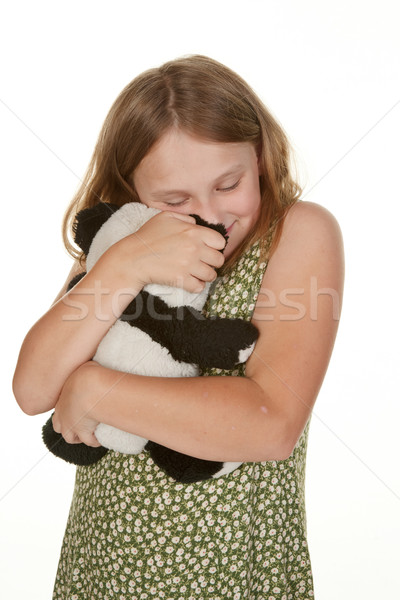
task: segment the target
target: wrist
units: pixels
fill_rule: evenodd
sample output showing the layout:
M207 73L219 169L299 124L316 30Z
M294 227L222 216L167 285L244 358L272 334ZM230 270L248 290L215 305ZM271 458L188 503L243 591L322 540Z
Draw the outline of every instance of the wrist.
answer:
M140 277L136 272L136 261L135 257L121 251L121 248L115 248L119 242L103 254L94 265L88 275L90 279L90 286L99 290L101 305L105 307L105 312L111 311L114 317L118 318L129 304L140 292L144 285Z
M107 415L109 411L109 402L111 398L110 394L120 381L126 374L122 372L107 368L94 361L89 361L80 367L79 379L81 387L84 391L82 395L85 400L85 412L91 418L98 421L107 423Z
M108 270L118 286L122 288L131 288L137 295L148 282L146 277L144 265L145 262L144 257L148 252L143 247L142 241L137 237L135 233L123 238L111 246L100 258L98 262L103 268Z

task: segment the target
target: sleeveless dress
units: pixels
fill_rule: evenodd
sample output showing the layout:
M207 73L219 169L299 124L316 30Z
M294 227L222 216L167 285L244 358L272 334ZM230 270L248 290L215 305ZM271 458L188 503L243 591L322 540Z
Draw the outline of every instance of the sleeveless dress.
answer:
M52 600L226 600L288 600L314 598L311 568L306 536L306 521L304 495L306 450L309 424L308 423L290 458L286 460L243 464L233 472L220 478L187 484L177 483L156 466L146 451L138 455L126 455L110 451L95 465L77 468L75 488L61 553ZM208 303L207 313L225 317L251 319L267 262L260 262L260 248L257 242L216 285ZM244 375L244 365L233 371L209 370L202 375ZM268 244L273 240L270 229Z

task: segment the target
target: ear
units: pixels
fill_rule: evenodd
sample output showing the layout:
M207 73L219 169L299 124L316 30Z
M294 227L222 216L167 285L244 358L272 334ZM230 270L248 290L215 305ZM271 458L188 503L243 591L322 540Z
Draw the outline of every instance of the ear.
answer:
M114 204L104 202L100 202L93 207L84 209L77 213L73 227L74 239L77 244L87 256L91 244L94 237L101 227L120 207Z

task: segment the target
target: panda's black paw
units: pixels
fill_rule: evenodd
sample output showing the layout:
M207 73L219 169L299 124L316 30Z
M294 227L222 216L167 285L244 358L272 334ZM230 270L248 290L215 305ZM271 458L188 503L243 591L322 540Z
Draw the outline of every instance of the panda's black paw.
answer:
M241 349L238 354L238 359L236 364L241 364L246 362L252 353L255 347L255 343L254 341L251 345Z
M109 451L103 447L90 447L82 443L78 444L70 444L65 441L61 434L55 432L52 423L52 417L50 417L42 429L42 436L44 443L50 452L69 463L81 466L87 466L97 462Z
M198 364L203 368L217 368L227 370L233 369L237 364L245 362L252 352L258 337L258 329L250 322L239 319L219 318L209 320L210 325L207 331L207 337L202 340L196 339L201 356Z
M209 479L222 469L223 463L205 460L200 459L183 454L160 445L150 440L144 448L150 452L151 457L157 466L158 466L177 482L184 483L192 483Z

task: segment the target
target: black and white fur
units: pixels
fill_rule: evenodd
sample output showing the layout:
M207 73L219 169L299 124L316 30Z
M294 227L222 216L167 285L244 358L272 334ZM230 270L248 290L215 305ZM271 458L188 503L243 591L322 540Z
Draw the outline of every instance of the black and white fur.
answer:
M150 284L131 302L100 343L92 360L108 368L140 375L166 377L187 377L199 375L199 368L216 367L223 369L232 369L237 363L245 362L253 350L258 334L256 329L251 323L238 319L205 318L201 313L209 292L209 283L201 293L191 293L179 288ZM190 482L223 476L240 466L241 462L218 462L199 459L185 455L138 436L101 423L94 432L102 448L92 448L82 444L68 444L52 429L51 417L43 429L43 437L46 444L53 453L69 462L86 465L96 462L110 449L129 454L137 454L147 449L155 463L177 481ZM86 255L86 265L88 272L100 257L110 246L139 229L144 223L159 212L142 204L132 202L119 207L104 202L78 213L75 228L75 239ZM211 227L225 235L224 225L211 225L196 217L197 224ZM71 288L85 274L82 274L69 283Z

